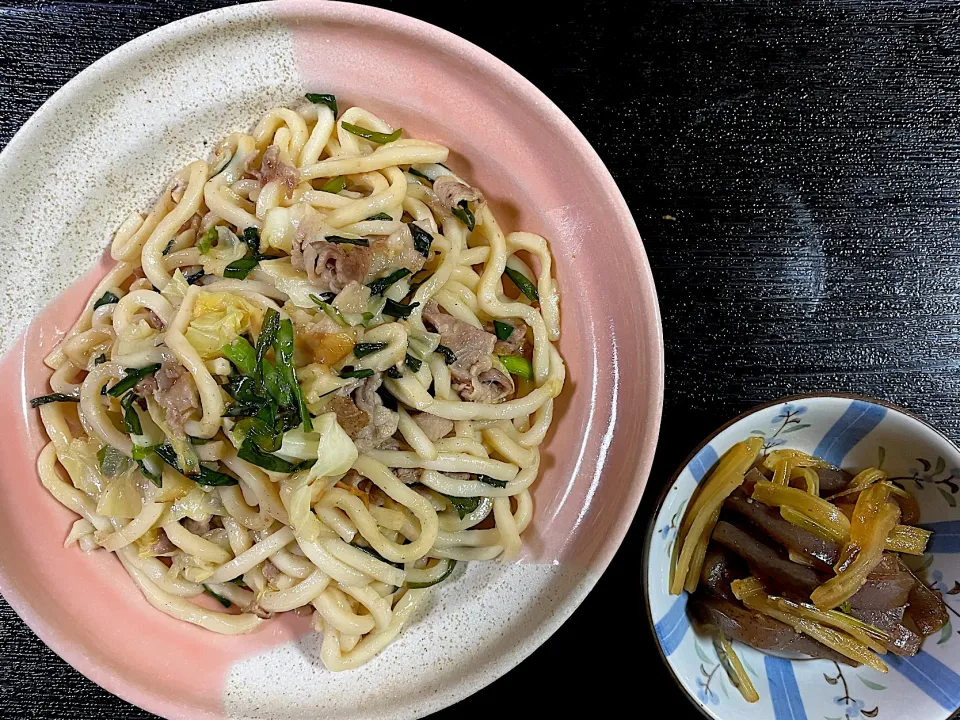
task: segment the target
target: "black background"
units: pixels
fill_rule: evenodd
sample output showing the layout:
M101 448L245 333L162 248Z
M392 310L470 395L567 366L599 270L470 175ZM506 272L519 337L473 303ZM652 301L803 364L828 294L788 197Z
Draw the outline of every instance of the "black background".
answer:
M572 619L526 661L495 684L435 717L528 716L563 718L596 713L598 697L641 713L643 706L676 717L698 717L661 666L642 606L641 551L651 510L661 487L685 454L714 427L755 403L788 394L826 390L858 392L898 403L926 417L953 438L960 439L959 386L953 379L960 364L960 108L960 4L949 0L918 2L641 1L628 3L547 4L528 14L521 3L379 3L449 29L495 54L535 83L570 116L606 161L634 213L652 264L660 296L666 347L666 396L660 444L646 497L626 541L608 571ZM228 3L194 0L176 3L53 2L0 4L0 141L3 145L48 96L96 58L160 24ZM0 718L130 719L151 717L100 689L63 663L0 600Z

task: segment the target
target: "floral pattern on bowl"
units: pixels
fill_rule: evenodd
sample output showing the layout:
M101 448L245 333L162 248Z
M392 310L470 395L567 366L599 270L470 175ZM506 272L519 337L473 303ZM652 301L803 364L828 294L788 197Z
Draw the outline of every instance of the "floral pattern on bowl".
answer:
M853 668L825 660L791 660L770 656L737 643L737 650L760 695L760 702L748 705L729 681L711 639L696 635L686 614L686 594L678 597L668 594L670 560L678 526L692 494L720 456L735 443L755 434L765 437L764 448L795 447L851 471L881 465L898 484L914 493L920 505L922 526L935 532L924 557L908 559L919 575L942 594L952 617L960 618L960 510L956 507L960 486L960 450L943 435L910 413L879 402L847 396L803 396L761 406L735 419L704 442L679 471L661 499L647 545L646 588L648 608L660 651L674 676L692 700L707 716L721 720L840 720L915 717L927 720L945 720L960 707L960 645L952 621L939 633L926 639L917 657L883 656L891 671L887 675L865 667Z

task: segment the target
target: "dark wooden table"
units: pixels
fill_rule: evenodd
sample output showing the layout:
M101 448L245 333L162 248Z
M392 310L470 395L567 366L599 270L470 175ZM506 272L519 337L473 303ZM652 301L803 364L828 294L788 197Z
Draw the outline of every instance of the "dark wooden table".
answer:
M755 403L792 393L834 389L867 394L905 405L959 440L960 282L960 5L951 0L798 2L642 0L630 14L618 3L591 2L575 9L517 13L512 6L378 3L447 28L486 48L532 80L574 120L610 167L636 217L656 274L666 339L667 383L661 441L646 500L620 553L580 610L530 659L485 690L436 717L488 716L495 701L520 716L567 718L596 710L596 697L629 703L655 702L675 717L697 717L659 663L642 605L641 550L656 493L686 452L715 426ZM0 3L0 143L4 143L48 96L88 64L123 43L168 21L228 3L201 0L155 3L131 2ZM150 717L87 681L55 656L0 601L0 717L117 720ZM619 618L617 636L596 635L590 618Z

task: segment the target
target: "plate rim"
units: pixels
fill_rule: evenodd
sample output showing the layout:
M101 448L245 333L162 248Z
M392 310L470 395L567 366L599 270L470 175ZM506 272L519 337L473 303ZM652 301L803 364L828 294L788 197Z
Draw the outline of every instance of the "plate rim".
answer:
M273 20L282 24L296 14L315 18L334 17L357 23L399 23L414 31L430 33L459 56L468 54L500 77L537 99L540 108L565 127L565 136L578 145L578 151L595 164L607 195L618 209L633 248L634 263L645 285L650 314L645 324L655 346L648 359L652 362L647 373L650 384L644 415L646 425L635 433L640 444L641 461L632 474L623 521L611 531L579 581L573 585L560 605L528 635L528 641L507 656L507 665L488 664L473 674L477 683L458 682L433 711L451 706L499 679L532 654L574 613L599 580L620 548L636 517L642 495L646 493L659 436L664 399L665 371L664 339L658 293L646 249L630 207L605 163L573 121L543 92L528 79L488 51L454 33L414 17L383 8L333 0L308 6L277 0L269 0L217 8L169 22L129 40L100 57L65 82L30 115L0 152L0 173L21 152L28 149L37 125L107 69L112 69L125 54L160 47L209 23L213 25L227 21ZM72 668L107 691L140 708L168 718L168 712L195 712L196 707L153 693L133 698L140 687L94 663L84 663L84 648L60 633L9 580L0 554L0 589L5 600L37 637ZM24 335L20 335L7 352L15 353Z

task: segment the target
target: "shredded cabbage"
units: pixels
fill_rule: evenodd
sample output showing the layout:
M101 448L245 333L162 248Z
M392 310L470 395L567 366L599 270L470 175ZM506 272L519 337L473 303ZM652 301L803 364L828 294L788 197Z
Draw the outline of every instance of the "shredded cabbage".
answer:
M298 375L305 401L310 405L315 404L333 392L352 383L351 379L344 379L335 374L325 364L315 363L298 369Z
M318 432L305 433L302 425L283 434L280 450L275 453L289 460L310 460L317 457L319 446L319 436Z
M314 427L319 437L317 452L317 461L311 469L309 475L310 480L331 476L341 475L347 472L358 458L359 453L354 443L338 423L336 413L330 412L317 417L314 421Z
M117 476L108 480L97 505L97 514L125 518L134 518L140 513L142 506L142 501L139 489L131 471Z
M162 470L162 485L155 493L153 499L156 502L172 502L180 499L186 496L197 488L197 485L175 469L164 463Z
M315 309L316 305L310 298L310 294L316 294L317 288L309 281L305 272L293 268L289 257L275 260L263 260L259 263L258 271L268 276L273 285L281 292L287 295L290 302L301 308Z
M240 296L229 292L213 292L201 291L198 296L185 334L186 338L197 351L202 359L206 360L223 356L222 349L242 335L260 327L263 317L263 311Z
M97 455L101 448L101 443L93 438L86 437L72 439L68 446L58 453L59 460L68 473L75 488L89 495L98 496L105 484L99 469L99 461Z
M189 285L186 281L181 270L177 268L174 273L171 282L161 291L161 295L167 299L176 309L181 305L184 298L189 289Z
M247 245L240 240L237 235L224 226L216 226L217 244L206 253L200 256L204 272L208 274L222 276L227 265L244 257L248 249Z

